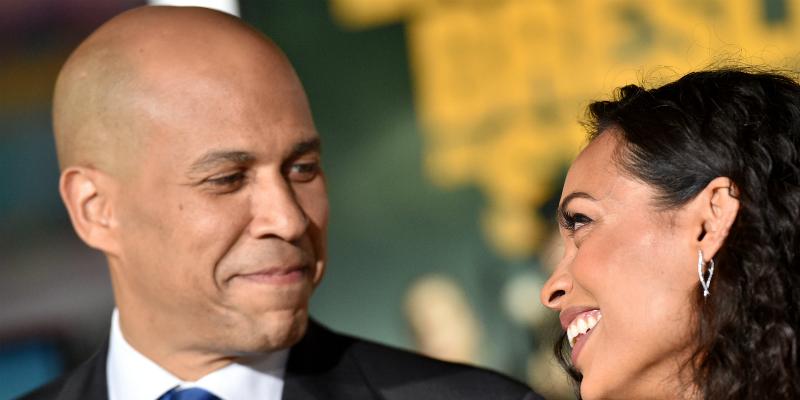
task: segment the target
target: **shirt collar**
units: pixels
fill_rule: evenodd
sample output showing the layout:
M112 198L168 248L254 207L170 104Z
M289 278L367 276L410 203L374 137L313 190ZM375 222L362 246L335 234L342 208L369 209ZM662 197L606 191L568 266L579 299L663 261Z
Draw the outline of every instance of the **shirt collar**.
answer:
M132 347L125 339L121 331L118 312L116 308L112 315L109 349L107 361L107 382L110 400L147 399L154 400L176 386L183 388L200 387L213 393L224 400L241 400L257 398L280 400L283 389L283 378L289 353L289 349L272 352L251 360L231 364L218 370L214 371L194 382L185 382L170 373Z

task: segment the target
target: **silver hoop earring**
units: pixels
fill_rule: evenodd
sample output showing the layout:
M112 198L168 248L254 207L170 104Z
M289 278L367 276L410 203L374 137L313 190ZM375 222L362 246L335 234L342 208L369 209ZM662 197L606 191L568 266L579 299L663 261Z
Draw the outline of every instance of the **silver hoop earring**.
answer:
M714 271L715 264L713 258L707 263L704 262L702 250L698 250L698 273L701 285L703 289L703 293L704 299L710 294L709 290ZM704 268L708 263L708 276L705 280L705 275Z

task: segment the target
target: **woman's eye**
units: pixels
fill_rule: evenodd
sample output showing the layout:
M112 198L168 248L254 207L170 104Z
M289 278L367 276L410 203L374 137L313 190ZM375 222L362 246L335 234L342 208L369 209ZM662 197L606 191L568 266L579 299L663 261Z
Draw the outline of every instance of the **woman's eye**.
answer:
M586 225L592 222L591 218L583 214L575 214L573 220L573 230L577 230Z
M290 166L288 173L289 179L296 182L307 182L312 180L319 174L320 168L318 162L308 162L306 163L295 163Z
M563 212L559 218L561 227L568 231L572 235L577 231L594 221L584 214L578 213Z

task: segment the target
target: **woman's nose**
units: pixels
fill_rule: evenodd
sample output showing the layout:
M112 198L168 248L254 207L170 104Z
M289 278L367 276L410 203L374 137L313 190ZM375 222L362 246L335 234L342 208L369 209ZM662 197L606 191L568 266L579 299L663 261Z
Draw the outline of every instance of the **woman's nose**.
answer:
M571 292L573 284L572 278L566 270L560 265L552 274L543 287L540 293L540 300L543 305L549 308L557 311L561 309L561 303L565 295Z

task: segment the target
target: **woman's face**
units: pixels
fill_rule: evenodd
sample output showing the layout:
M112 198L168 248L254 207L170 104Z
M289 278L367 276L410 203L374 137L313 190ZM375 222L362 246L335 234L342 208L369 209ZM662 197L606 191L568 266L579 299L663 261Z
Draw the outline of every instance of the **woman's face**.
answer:
M570 168L560 201L561 233L565 246L565 252L556 269L542 290L542 303L560 313L562 325L574 343L572 350L572 363L583 375L581 394L584 399L613 398L674 398L682 392L678 377L681 366L691 356L694 327L692 302L698 291L697 261L698 237L702 231L702 224L685 208L672 211L659 211L654 204L654 189L621 173L611 158L619 140L613 131L606 131L593 141L579 156Z

